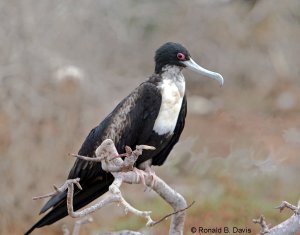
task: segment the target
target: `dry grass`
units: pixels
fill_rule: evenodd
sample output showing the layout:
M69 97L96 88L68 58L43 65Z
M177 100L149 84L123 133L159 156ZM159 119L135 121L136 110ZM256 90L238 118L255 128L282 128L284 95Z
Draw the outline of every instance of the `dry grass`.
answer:
M280 215L272 209L283 199L295 203L299 197L299 142L300 130L299 121L300 101L299 88L300 84L299 75L300 4L298 0L232 1L143 1L125 0L115 4L110 1L40 1L26 0L21 2L5 1L0 2L0 52L0 176L1 190L0 213L0 234L20 234L38 219L37 213L43 202L33 202L30 197L49 191L52 184L59 184L64 181L74 160L66 154L77 151L88 132L127 94L153 71L153 51L165 41L179 41L189 48L195 61L208 68L219 72L225 77L225 85L221 90L215 83L186 71L188 94L191 99L186 127L181 141L164 167L156 170L189 200L196 200L197 204L190 209L186 227L187 232L192 225L221 226L232 225L255 228L250 221L263 212L270 223L275 224L287 217L288 213ZM82 234L87 234L93 231L127 228L138 229L144 226L142 220L125 215L116 208L111 207L95 214L95 224L87 225ZM171 210L153 194L140 194L135 200L141 208L150 209L159 217ZM60 223L44 229L43 234L61 234ZM135 197L142 189L128 187L128 199ZM156 233L164 234L168 226L166 222L153 229ZM72 224L72 219L65 219L63 223ZM70 65L75 66L78 70L68 70ZM62 76L61 71L70 71Z

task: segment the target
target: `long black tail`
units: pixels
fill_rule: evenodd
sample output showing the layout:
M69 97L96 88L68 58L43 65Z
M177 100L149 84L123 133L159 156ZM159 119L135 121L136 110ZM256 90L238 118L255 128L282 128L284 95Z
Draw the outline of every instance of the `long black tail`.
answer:
M78 191L78 192L74 198L74 210L78 210L102 195L106 192L108 191L109 185L111 185L114 179L112 175L108 173L106 180L96 180L89 185L86 185L84 189L82 191ZM39 228L45 226L45 225L49 225L63 218L68 215L66 201L66 196L64 196L64 198L48 213L29 229L25 234L25 235L29 235L35 228Z

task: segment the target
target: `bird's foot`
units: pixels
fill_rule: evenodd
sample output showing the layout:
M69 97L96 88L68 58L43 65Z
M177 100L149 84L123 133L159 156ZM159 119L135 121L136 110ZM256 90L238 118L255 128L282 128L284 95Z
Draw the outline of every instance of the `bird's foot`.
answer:
M152 180L151 183L151 187L152 189L155 185L157 181L158 176L157 178L155 171L150 167L152 166L146 166L145 171L147 173L151 176Z
M146 172L135 167L134 166L133 170L137 175L137 181L139 181L139 179L142 183L142 184L146 186L145 178L146 174Z

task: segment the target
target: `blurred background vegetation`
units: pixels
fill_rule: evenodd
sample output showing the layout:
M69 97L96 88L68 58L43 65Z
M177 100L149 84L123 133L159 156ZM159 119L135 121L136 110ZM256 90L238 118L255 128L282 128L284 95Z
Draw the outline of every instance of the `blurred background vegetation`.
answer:
M155 50L163 43L169 41L180 42L189 49L195 61L204 67L222 74L226 80L222 90L212 81L188 71L184 72L187 81L188 111L186 126L181 140L164 166L156 169L157 173L189 201L196 201L195 205L189 209L185 229L188 235L191 226L235 226L251 228L254 234L259 230L250 220L264 213L269 223L275 224L290 216L290 212L279 213L273 208L284 199L296 204L300 196L299 183L300 162L299 158L300 142L299 106L300 68L299 64L300 46L300 0L230 0L140 1L132 0L114 1L44 0L2 1L0 5L0 176L1 189L0 212L0 234L20 234L39 218L37 214L44 201L32 201L31 197L50 191L53 184L59 185L64 182L75 160L66 154L77 152L90 129L97 125L123 97L152 74L154 67L153 58ZM125 215L119 207L111 206L94 214L95 223L83 227L82 234L128 229L140 230L144 228L144 221L129 214ZM152 192L143 192L143 187L127 185L123 187L125 197L139 209L153 210L153 218L159 218L172 209ZM63 223L70 227L75 222L69 218L40 230L36 234L62 234L61 227ZM169 220L149 230L152 234L167 234L169 224Z

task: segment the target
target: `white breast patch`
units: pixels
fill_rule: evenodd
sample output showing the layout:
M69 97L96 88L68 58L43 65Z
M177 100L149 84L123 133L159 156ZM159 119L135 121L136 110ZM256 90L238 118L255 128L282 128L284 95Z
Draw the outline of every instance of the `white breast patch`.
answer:
M153 129L157 134L161 135L169 133L173 133L177 123L178 116L180 111L185 90L185 81L181 71L172 71L166 70L162 75L162 81L159 87L161 90L162 97L162 101L158 116L155 122Z

